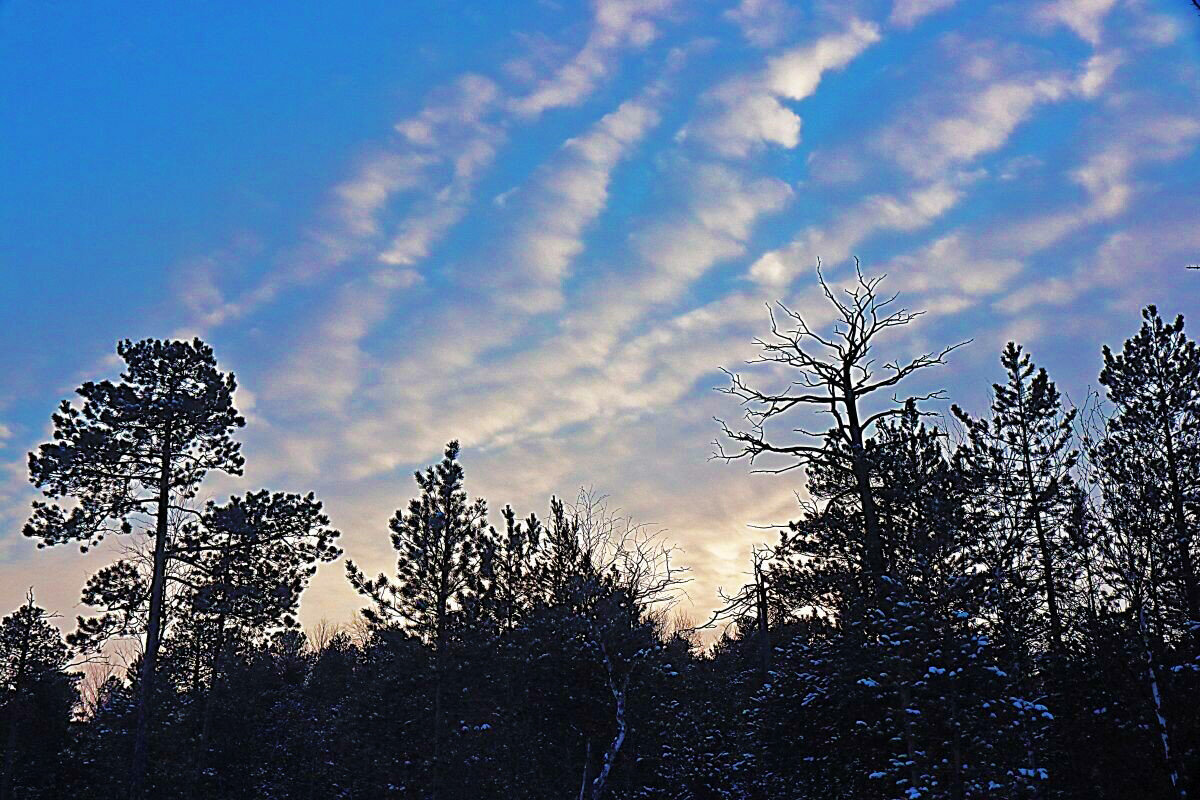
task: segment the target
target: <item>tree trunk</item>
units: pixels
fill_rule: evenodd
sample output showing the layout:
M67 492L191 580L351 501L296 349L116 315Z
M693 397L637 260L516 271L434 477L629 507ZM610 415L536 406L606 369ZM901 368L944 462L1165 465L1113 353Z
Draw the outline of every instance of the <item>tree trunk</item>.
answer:
M578 800L586 800L587 779L590 768L590 740L587 740L586 743L584 764L583 767L583 773Z
M592 784L592 800L600 800L603 796L609 776L625 740L627 731L625 700L625 692L623 687L618 687L614 684L612 688L615 704L615 714L617 730L604 755L600 769Z
M436 800L442 796L442 760L443 718L442 703L445 661L447 600L444 592L440 592L438 600L435 643L434 684L434 721L433 786L434 790L433 795Z
M1041 499L1033 475L1030 435L1025 417L1024 384L1022 379L1019 383L1018 402L1018 409L1021 421L1021 453L1030 505L1030 515L1034 524L1043 575L1050 630L1050 651L1055 660L1059 659L1063 653L1061 616L1054 577L1053 561L1041 506Z
M152 708L157 656L160 642L161 626L165 592L166 553L169 505L172 425L168 421L162 444L153 569L146 644L140 677L129 789L129 800L141 800L144 794L148 757L147 753L149 720Z
M864 522L864 546L868 571L877 600L882 601L882 580L885 570L883 544L870 479L870 472L865 453L864 436L859 417L849 364L843 370L843 391L852 451L852 465L862 509Z
M208 751L212 724L218 691L222 678L221 661L225 645L226 634L225 627L225 613L221 612L218 622L218 631L209 690L205 699L200 735L195 758L195 774L189 792L194 797L199 790L202 783L202 777L208 761Z
M756 599L758 630L762 677L764 683L769 680L772 650L771 645L768 614L767 591L764 577L760 565L755 564Z
M1200 643L1200 591L1197 586L1190 550L1191 538L1188 531L1183 500L1183 492L1179 480L1179 473L1173 438L1168 428L1165 440L1168 469L1168 478L1175 536L1179 553L1184 589L1184 600L1189 619L1193 626L1193 634Z
M1170 744L1169 730L1164 716L1156 669L1145 622L1144 611L1139 603L1138 615L1140 635L1144 650L1148 688L1150 692L1160 736L1164 760L1173 790L1178 793L1180 800L1186 800L1187 792L1180 784L1179 777L1174 765Z

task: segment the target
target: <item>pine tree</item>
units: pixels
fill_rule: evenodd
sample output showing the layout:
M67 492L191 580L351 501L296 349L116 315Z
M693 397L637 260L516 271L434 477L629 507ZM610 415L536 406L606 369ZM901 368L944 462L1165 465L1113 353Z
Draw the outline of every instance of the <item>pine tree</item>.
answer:
M98 543L107 532L132 533L134 524L146 524L145 533L153 537L153 555L144 629L146 638L138 687L137 719L128 793L135 800L144 796L148 754L148 737L168 572L169 518L173 510L186 511L185 500L194 496L205 474L211 470L240 475L243 460L231 433L245 423L232 404L236 383L233 375L219 372L212 349L197 338L193 342L150 340L119 342L117 352L127 365L118 382L86 382L76 392L83 399L79 408L64 400L53 419L54 439L29 456L30 480L51 500L69 499L76 502L69 511L55 502L36 502L23 533L42 540L39 546L79 541L83 550Z
M317 564L334 560L342 553L335 543L340 533L329 527L329 520L312 493L301 495L262 490L231 498L224 505L208 502L201 517L185 526L175 545L175 559L188 569L186 575L174 577L189 588L190 633L208 633L207 664L211 679L204 707L196 761L198 771L204 768L215 706L224 675L223 662L231 640L246 642L265 641L271 633L298 627L296 618L301 594L315 573ZM193 792L199 789L199 776L192 784Z
M407 512L398 509L390 522L392 548L398 553L395 582L382 574L371 580L352 562L347 563L348 580L355 589L373 602L374 607L363 611L376 623L382 625L400 623L434 649L433 751L433 778L435 794L440 790L444 733L443 698L446 684L453 615L467 599L478 575L488 533L486 503L483 499L470 500L463 486L463 469L458 462L459 444L454 440L447 445L442 462L414 475L422 495L410 502Z
M1049 652L1060 660L1064 654L1066 604L1062 595L1073 577L1073 565L1066 559L1072 548L1066 540L1066 524L1072 497L1070 472L1079 457L1071 445L1074 410L1064 411L1060 394L1044 369L1037 369L1021 346L1009 341L1000 359L1007 376L1006 384L995 384L990 420L974 419L956 405L952 410L967 428L968 440L961 454L979 492L979 499L994 509L993 524L1004 529L1003 538L1017 560L1024 563L1023 553L1028 552L1037 571L1027 579L1042 598L1048 623L1047 642Z
M14 797L17 761L23 749L29 754L36 746L32 740L35 732L56 720L42 716L47 709L39 708L38 698L59 685L74 694L73 681L63 674L69 660L69 651L59 631L51 622L52 616L36 605L31 589L24 605L0 621L0 718L3 722L4 738L4 753L0 768L0 800L7 800ZM60 719L65 719L70 710L69 702L65 708L60 707ZM32 778L32 771L26 769L26 774Z
M542 543L542 524L533 513L523 522L517 520L516 513L510 506L505 506L501 513L505 521L504 532L497 532L493 527L484 542L481 565L473 592L490 624L501 633L511 632L524 615L528 614L537 598L536 580Z
M1199 687L1191 656L1193 639L1187 633L1185 612L1168 579L1178 550L1171 526L1164 523L1164 509L1169 509L1168 486L1153 478L1163 466L1162 451L1155 447L1155 442L1126 437L1126 428L1110 419L1107 435L1090 446L1103 518L1103 528L1098 537L1102 578L1110 593L1106 617L1126 657L1123 667L1137 676L1134 700L1126 709L1114 708L1106 714L1142 731L1153 730L1158 746L1145 748L1156 753L1162 768L1156 779L1168 778L1172 795L1185 798L1187 774L1180 766L1188 763L1183 727L1191 715L1175 710L1188 706L1189 683L1193 697ZM1109 686L1116 699L1123 699L1120 682L1110 679ZM1178 675L1178 697L1168 679Z
M1153 304L1142 311L1143 322L1137 334L1126 341L1120 354L1104 346L1104 367L1099 378L1116 410L1108 422L1107 438L1113 448L1134 448L1143 455L1141 475L1128 478L1153 483L1163 500L1163 528L1171 532L1171 561L1163 565L1170 573L1187 622L1200 648L1200 588L1195 569L1195 531L1200 522L1200 347L1185 335L1182 315L1168 323L1161 318Z
M997 664L997 655L981 627L984 594L970 554L973 534L962 506L969 487L952 466L941 444L942 433L923 425L911 402L900 417L883 422L864 448L877 478L876 501L890 569L878 605L862 613L853 597L864 561L855 546L856 517L833 504L811 510L779 548L781 574L771 582L777 592L800 592L788 604L817 610L782 649L770 681L752 702L761 743L760 760L772 780L770 794L800 784L814 797L827 790L844 796L934 798L1025 796L1046 774L1036 745L1050 712L1016 692L1013 680ZM817 498L838 497L847 482L837 472L816 470L808 489ZM802 740L801 754L783 744Z

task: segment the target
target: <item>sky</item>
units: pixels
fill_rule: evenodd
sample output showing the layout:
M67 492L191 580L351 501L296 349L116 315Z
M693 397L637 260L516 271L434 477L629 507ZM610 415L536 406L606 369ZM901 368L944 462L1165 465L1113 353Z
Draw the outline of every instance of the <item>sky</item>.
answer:
M28 586L69 625L85 578L114 555L60 547L40 551L20 534L32 497L25 454L49 436L51 411L83 381L117 376L116 341L125 338L202 336L238 378L245 477L210 477L201 495L218 499L254 487L318 493L349 555L370 572L392 568L387 519L415 493L412 471L438 459L447 440L461 439L469 493L526 515L587 487L679 544L692 576L681 610L697 621L745 579L750 548L795 514L801 475L751 475L746 464L712 460L718 418L738 419L720 368L743 369L767 386L782 377L743 366L768 328L766 303L782 301L821 322L829 318L814 280L817 260L835 286L852 277L855 256L910 308L929 312L890 341L897 355L973 339L911 385L913 393L941 387L965 409L984 412L1004 342L1019 340L1076 403L1096 384L1101 349L1134 333L1143 304L1200 319L1200 223L1200 17L1186 0L875 1L693 0L529 0L525 2L51 3L0 0L0 554L0 610L16 607ZM347 621L359 606L339 563L323 566L303 600L303 620Z

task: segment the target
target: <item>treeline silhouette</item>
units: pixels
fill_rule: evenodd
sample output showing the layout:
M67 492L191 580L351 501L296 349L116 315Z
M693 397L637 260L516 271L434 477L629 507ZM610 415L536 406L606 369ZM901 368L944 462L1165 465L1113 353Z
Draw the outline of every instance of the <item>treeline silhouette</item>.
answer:
M197 500L206 473L241 473L234 381L202 341L124 341L117 348L127 367L117 382L85 383L53 416L53 438L29 456L30 479L43 493L23 532L43 546L74 543L86 551L110 535L120 540L119 558L87 580L81 600L99 611L64 638L34 597L0 622L0 798L806 798L1183 798L1200 789L1200 607L1195 534L1200 523L1200 350L1182 326L1147 307L1137 332L1118 350L1103 349L1102 395L1073 407L1019 344L1004 348L988 413L977 417L954 405L948 419L924 410L942 393L902 394L911 376L943 363L957 345L904 360L877 355L888 336L917 319L860 272L849 291L823 287L834 323L822 325L780 304L758 344L768 389L730 371L727 392L741 401L746 416L721 428L718 458L750 460L764 472L795 472L805 497L775 545L754 550L748 581L706 624L721 633L711 646L672 609L688 576L664 535L621 516L593 493L522 519L507 505L494 521L484 500L470 497L454 441L440 462L416 474L415 497L389 521L395 573L372 577L348 561L347 580L365 599L359 624L302 631L294 615L318 564L339 558L338 537L314 495L255 491L222 502ZM79 665L123 641L141 645L127 670Z

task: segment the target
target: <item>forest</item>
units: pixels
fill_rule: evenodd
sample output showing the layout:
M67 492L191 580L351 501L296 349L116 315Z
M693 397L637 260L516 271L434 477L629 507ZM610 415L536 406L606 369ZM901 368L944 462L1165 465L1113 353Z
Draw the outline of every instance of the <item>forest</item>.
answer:
M96 612L70 625L37 604L36 589L0 622L0 800L64 798L671 798L676 799L1183 798L1200 792L1200 552L1200 351L1179 317L1146 307L1121 346L1104 347L1097 393L1074 405L1018 342L1000 352L988 410L974 414L921 387L952 366L960 344L895 358L919 314L861 271L846 289L821 281L831 324L778 304L765 324L754 369L725 373L730 419L715 423L716 460L796 478L794 518L753 551L746 586L723 597L711 620L687 621L678 608L688 580L685 551L590 491L521 511L474 496L455 441L398 496L396 513L377 527L396 552L391 574L370 575L351 560L337 566L362 599L356 624L301 626L299 601L319 565L340 560L339 534L314 494L263 489L207 501L205 476L243 472L234 378L200 339L121 341L119 379L84 383L52 414L52 438L28 456L29 480L41 493L22 532L40 547L106 548L118 555L81 587L81 602ZM117 642L137 644L126 668L102 666Z

